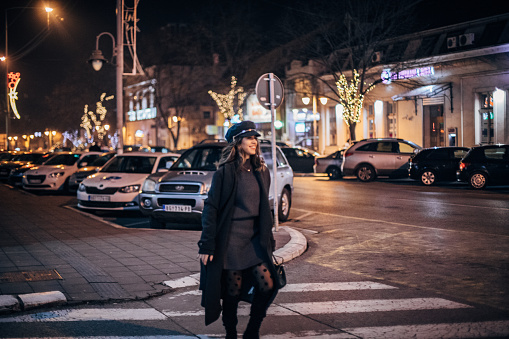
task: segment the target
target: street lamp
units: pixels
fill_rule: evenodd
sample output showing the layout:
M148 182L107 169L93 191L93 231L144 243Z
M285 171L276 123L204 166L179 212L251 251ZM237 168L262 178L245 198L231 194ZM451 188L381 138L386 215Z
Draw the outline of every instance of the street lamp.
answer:
M5 129L6 139L8 139L9 131L9 121L11 112L11 108L9 102L10 95L9 94L9 80L8 76L9 72L9 63L10 61L8 55L8 18L7 14L9 10L16 9L40 9L40 7L12 7L4 10L5 14L5 55L0 58L0 62L1 61L5 62L5 76L4 80L6 84L5 101L6 108L5 110L6 114ZM44 7L47 14L47 24L49 30L49 13L53 11L53 8L49 7ZM9 143L7 143L7 150L9 150Z
M104 63L109 62L104 57L99 47L99 40L102 35L107 35L111 37L113 44L112 61L114 56L116 60L116 96L117 134L118 138L117 153L121 154L123 150L123 79L122 79L124 64L123 41L123 0L117 0L117 32L116 47L115 44L115 38L111 33L105 32L99 34L96 38L96 47L88 61L96 71L99 71Z

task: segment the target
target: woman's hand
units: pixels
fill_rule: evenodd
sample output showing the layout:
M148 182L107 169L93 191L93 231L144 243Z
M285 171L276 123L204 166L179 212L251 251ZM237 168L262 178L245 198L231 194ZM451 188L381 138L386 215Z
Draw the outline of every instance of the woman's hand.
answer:
M213 259L213 255L203 254L199 254L199 258L204 265L205 265L209 262L207 261L212 261Z

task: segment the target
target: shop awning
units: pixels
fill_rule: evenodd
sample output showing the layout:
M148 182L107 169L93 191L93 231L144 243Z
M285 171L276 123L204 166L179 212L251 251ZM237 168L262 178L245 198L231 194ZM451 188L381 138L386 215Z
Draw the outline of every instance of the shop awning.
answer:
M404 93L393 96L392 99L394 101L405 100L409 100L429 98L433 97L447 90L452 88L452 83L444 83L442 84L438 84L423 86L409 91Z

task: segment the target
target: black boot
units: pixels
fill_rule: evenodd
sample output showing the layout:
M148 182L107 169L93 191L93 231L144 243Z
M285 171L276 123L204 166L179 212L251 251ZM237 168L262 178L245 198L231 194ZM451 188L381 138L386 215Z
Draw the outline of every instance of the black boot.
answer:
M262 322L266 315L266 310L270 299L272 294L271 291L267 292L262 292L256 291L254 296L252 305L251 306L250 319L243 335L243 339L259 339L259 332Z
M237 332L236 328L238 321L237 314L237 310L239 302L239 298L231 296L225 296L223 300L222 320L226 331L225 339L237 339Z

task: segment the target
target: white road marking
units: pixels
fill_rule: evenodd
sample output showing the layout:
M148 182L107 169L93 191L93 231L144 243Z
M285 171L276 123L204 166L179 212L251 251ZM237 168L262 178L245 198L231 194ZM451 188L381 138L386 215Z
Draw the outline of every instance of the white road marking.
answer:
M166 320L166 316L160 312L152 308L140 309L111 309L107 308L103 309L92 308L90 309L70 309L37 313L25 315L4 318L0 318L0 322L4 323L9 322L55 322L78 321L86 321L139 320Z
M383 223L387 224L403 226L415 228L433 230L449 232L453 232L475 234L480 234L484 236L489 235L494 235L498 237L509 237L509 236L505 235L497 234L493 234L469 231L459 230L454 230L442 228L431 227L425 226L421 226L409 224L376 219L365 218L359 217L349 216L338 214L322 212L315 211L314 213L329 216L344 218L349 219L366 221L371 222ZM306 212L307 210L295 208L292 209Z
M378 339L389 338L387 339L410 338L426 339L445 338L474 338L497 337L507 337L509 334L509 321L486 321L484 322L454 323L446 324L448 323L416 325L392 326L388 326L344 329L344 331L348 332L366 339L374 338Z
M360 281L358 282L347 282L325 283L312 283L290 284L287 285L279 291L279 293L292 292L304 292L327 291L339 291L360 290L383 289L398 289L395 287L379 283L367 281Z
M267 314L274 316L283 316L321 314L334 314L359 313L422 310L450 309L472 308L472 306L462 304L439 298L411 298L409 299L387 299L365 300L332 301L320 302L286 303L280 303L274 304L268 309ZM196 316L204 316L204 312L201 308L196 310L183 312L167 310L163 310L162 313L169 317ZM249 315L250 305L241 305L237 313L241 316L245 316Z

